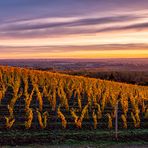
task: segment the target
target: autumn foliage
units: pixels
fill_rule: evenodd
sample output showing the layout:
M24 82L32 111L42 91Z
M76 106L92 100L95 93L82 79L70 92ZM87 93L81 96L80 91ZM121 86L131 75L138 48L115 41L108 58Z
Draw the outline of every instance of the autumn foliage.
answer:
M64 74L55 73L39 71L35 70L31 70L23 68L17 68L0 66L0 108L5 107L5 111L0 113L3 117L6 128L12 128L16 124L19 116L25 120L20 121L24 128L28 129L34 126L33 122L37 122L40 128L44 129L49 128L52 123L54 117L60 122L62 128L67 128L71 126L75 128L83 128L83 125L87 122L91 127L95 129L99 127L104 117L105 118L104 122L109 129L113 128L115 117L115 107L118 100L120 112L119 115L119 120L121 120L121 126L124 128L128 128L128 120L133 123L131 124L136 128L140 127L143 121L148 118L148 87L141 86L121 83L97 79L91 78L86 78L79 76L72 76ZM19 110L15 109L22 104L22 109L24 114L19 115Z

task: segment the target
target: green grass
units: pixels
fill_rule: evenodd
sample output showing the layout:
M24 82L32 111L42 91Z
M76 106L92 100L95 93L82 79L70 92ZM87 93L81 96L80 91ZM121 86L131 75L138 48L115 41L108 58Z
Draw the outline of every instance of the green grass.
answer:
M120 130L119 133L119 138L117 142L113 135L115 134L113 130L101 130L97 129L99 130L92 130L94 131L86 130L52 130L54 131L48 130L26 130L28 131L18 130L0 131L0 141L1 145L17 145L40 144L47 145L45 144L52 145L74 145L72 146L80 145L78 146L85 145L92 145L96 147L105 147L113 145L128 144L148 145L147 138L148 133L148 129L142 129L124 130Z

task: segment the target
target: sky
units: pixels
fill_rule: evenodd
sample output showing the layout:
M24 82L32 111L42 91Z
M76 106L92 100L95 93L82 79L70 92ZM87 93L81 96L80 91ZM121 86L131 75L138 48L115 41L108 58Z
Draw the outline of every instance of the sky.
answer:
M148 58L148 0L1 0L0 3L0 59L21 59L54 58Z

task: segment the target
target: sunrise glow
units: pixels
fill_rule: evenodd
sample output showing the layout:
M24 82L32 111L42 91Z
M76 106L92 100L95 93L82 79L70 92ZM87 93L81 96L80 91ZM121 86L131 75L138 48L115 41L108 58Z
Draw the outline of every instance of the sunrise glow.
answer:
M110 2L100 1L74 1L70 0L68 1L64 0L58 1L56 0L52 2L48 1L41 2L37 1L27 2L24 0L22 2L15 0L11 2L7 0L0 2L0 8L3 15L0 15L0 59L5 59L9 58L13 59L42 58L148 58L148 10L146 9L148 6L148 1L128 0L123 1L121 0L117 1L111 0Z

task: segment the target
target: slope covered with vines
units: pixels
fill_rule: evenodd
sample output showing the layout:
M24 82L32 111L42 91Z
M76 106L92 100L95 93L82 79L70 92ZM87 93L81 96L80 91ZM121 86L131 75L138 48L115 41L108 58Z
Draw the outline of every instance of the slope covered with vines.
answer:
M110 129L114 127L114 123L116 112L115 108L118 101L119 107L118 113L119 117L119 122L120 128L131 128L147 127L146 122L148 118L148 87L127 84L95 79L91 78L87 78L79 76L71 76L63 74L53 73L27 69L23 68L19 68L9 67L0 66L0 128L23 128L27 129L32 128L52 129L57 128L64 128L68 129L79 128L108 128Z

